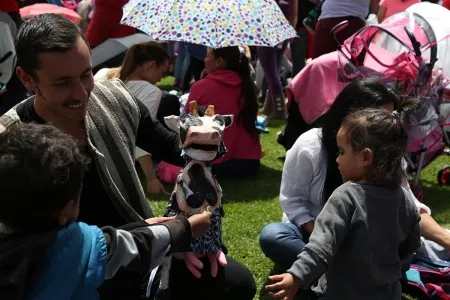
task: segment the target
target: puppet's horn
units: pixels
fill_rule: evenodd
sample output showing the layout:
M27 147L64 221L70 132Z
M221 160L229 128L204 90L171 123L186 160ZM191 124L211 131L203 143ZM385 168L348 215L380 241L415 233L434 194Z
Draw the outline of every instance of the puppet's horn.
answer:
M213 105L209 105L206 111L205 112L205 116L214 116L215 112L214 111L214 107Z
M197 102L194 100L189 103L189 114L193 115L198 116L198 109Z

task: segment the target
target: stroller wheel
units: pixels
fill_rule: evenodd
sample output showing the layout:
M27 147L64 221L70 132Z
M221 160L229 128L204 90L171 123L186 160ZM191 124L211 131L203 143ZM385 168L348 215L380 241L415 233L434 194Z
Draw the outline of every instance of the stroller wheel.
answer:
M450 185L450 166L446 166L442 168L441 169L438 173L437 179L440 186L441 185Z

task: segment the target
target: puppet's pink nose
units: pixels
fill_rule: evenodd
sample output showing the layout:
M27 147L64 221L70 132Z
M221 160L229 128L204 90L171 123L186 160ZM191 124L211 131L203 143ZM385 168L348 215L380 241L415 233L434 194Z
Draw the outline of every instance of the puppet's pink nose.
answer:
M184 142L184 147L192 144L214 145L218 145L220 143L221 137L220 133L215 129L210 127L204 126L193 126L188 129L185 141Z

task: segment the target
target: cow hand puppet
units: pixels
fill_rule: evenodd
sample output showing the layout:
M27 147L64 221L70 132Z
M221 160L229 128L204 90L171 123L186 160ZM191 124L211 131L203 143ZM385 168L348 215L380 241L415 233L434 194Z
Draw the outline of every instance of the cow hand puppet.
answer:
M202 277L199 269L204 269L200 258L207 256L210 262L212 277L216 277L218 269L218 262L223 266L227 264L225 255L222 251L222 229L221 220L223 216L222 199L222 190L211 170L211 162L224 155L226 151L222 141L224 129L232 124L233 115L215 115L213 106L209 106L203 115L199 116L197 102L191 101L189 113L180 117L176 116L165 117L165 121L169 128L179 134L180 140L180 146L186 164L177 177L175 188L171 195L165 216L183 215L187 217L207 211L212 212L211 225L206 234L202 237L193 239L188 253L174 253L175 258L183 259L191 273L198 278Z

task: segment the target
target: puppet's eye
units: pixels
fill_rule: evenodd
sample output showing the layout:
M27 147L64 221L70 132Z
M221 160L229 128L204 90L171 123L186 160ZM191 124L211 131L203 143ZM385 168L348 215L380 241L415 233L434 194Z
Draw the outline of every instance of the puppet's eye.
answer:
M180 122L183 124L185 124L190 120L190 116L189 115L185 115L180 118Z
M224 126L225 121L224 121L223 117L219 116L216 116L214 120L219 126Z

